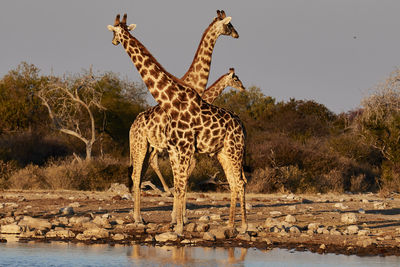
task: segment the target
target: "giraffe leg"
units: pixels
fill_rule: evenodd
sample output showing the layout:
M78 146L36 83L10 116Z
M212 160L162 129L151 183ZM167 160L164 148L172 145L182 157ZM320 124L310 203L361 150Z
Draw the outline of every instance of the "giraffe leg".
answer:
M185 197L183 208L184 224L186 224L188 223L187 212L187 198ZM175 199L174 197L173 210L171 214L171 224L176 224L176 204ZM189 173L188 177L190 177L195 167L196 163L196 161L194 157L193 157L190 164L189 169Z
M244 189L245 179L244 174L242 170L242 166L241 161L238 161L235 157L228 153L227 154L224 149L217 155L217 157L223 168L228 181L231 192L231 200L229 218L228 227L233 228L234 226L236 206L238 196L239 196L241 209L242 221L242 231L247 231L247 224L245 204L245 193Z
M163 186L164 190L167 194L167 196L172 196L172 192L170 190L163 177L163 176L160 171L158 163L158 155L157 150L153 150L153 151L150 155L150 160L149 158L150 165L153 169L157 175Z
M140 187L142 178L147 170L149 157L148 144L147 140L138 138L134 138L136 139L131 141L131 157L133 165L133 170L132 175L134 194L134 217L135 223L144 223L140 213L140 205L141 201L140 197L141 191Z
M247 219L246 214L245 194L245 185L247 182L244 172L242 167L241 176L243 178L238 181L239 189L238 191L239 195L240 202L241 208L242 229L242 231L246 232L248 227Z
M184 153L180 151L175 147L171 148L173 149L169 149L169 152L172 170L174 175L174 200L176 223L175 232L180 235L183 235L184 209L185 200L186 196L187 184L190 164L193 157L193 153Z
M228 159L223 150L216 156L219 161L224 171L226 177L228 181L231 192L231 198L230 209L228 227L230 228L234 228L234 221L236 205L236 195L235 188L233 182L232 168L231 167Z

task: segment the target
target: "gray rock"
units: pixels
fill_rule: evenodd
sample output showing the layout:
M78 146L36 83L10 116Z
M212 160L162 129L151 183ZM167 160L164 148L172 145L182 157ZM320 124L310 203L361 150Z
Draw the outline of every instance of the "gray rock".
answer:
M218 228L219 229L213 229L208 232L215 236L216 239L225 239L226 237L226 233L225 235L226 229L222 229Z
M353 235L353 234L357 234L359 230L359 227L356 225L351 225L347 227L348 234Z
M293 234L300 234L301 231L300 230L297 226L292 226L291 228L290 226L289 232Z
M198 232L206 232L208 231L210 227L209 224L203 223L201 223L197 225L196 230Z
M76 239L81 241L88 240L92 237L86 236L82 233L81 233L77 235L76 234Z
M124 184L114 183L113 183L108 190L108 192L117 193L115 194L121 195L127 193L129 194L129 190Z
M6 217L2 219L0 219L0 225L13 224L15 222L15 218L10 216L8 217Z
M22 226L26 226L30 228L30 229L45 230L45 231L51 229L52 227L52 225L48 220L44 219L37 218L33 218L29 216L24 216L22 220L19 221L18 225Z
M294 200L295 199L295 195L291 193L292 194L290 194L285 198L289 200Z
M28 238L35 237L35 231L27 231L25 232L21 232L20 237L23 238Z
M163 233L155 236L155 238L157 242L161 242L176 241L178 239L178 235L176 233L172 232L165 232L167 233Z
M283 214L281 213L283 212L277 211L271 211L270 214L272 217L277 217Z
M292 205L288 207L288 210L293 211L294 211L298 208L297 207L296 205Z
M213 233L209 232L205 232L203 235L203 239L209 241L215 241L216 239L216 237Z
M264 224L265 227L270 228L276 226L280 224L280 221L276 219L272 218L267 218Z
M19 207L20 206L16 203L12 202L6 202L8 203L4 203L4 204L6 208L10 208L15 209Z
M216 221L220 221L221 219L221 218L220 214L214 214L210 215L210 220Z
M191 232L195 232L197 224L196 226L196 223L192 223L194 222L190 223L186 226L186 231Z
M92 222L85 222L81 224L84 229L87 229L98 228L100 227L96 224Z
M116 219L115 221L118 225L122 225L126 222L122 219Z
M3 225L2 224L0 233L3 234L19 234L23 231L22 230L21 226L14 224L9 224L7 225Z
M331 235L341 235L343 234L339 231L335 229L331 229L330 232Z
M357 236L366 236L370 234L370 230L366 229L362 229L364 230L359 230L357 234L359 235Z
M281 229L275 226L276 227L272 227L270 230L270 232L276 233L280 233L281 231Z
M310 223L309 225L308 223L307 229L313 231L318 229L319 228L319 224L317 223Z
M370 238L366 238L368 239L365 239L357 241L356 245L357 243L357 245L362 247L366 247L370 246L373 242L374 241Z
M130 193L126 193L124 194L120 197L124 200L132 200L133 198L131 194Z
M88 217L81 216L83 217L74 217L70 218L69 223L75 225L80 225L86 223L90 221L90 218Z
M256 225L252 223L248 223L247 230L249 232L258 232L257 225Z
M92 228L85 230L83 233L84 236L89 238L93 238L93 237L97 239L108 238L110 234L108 230L100 228Z
M335 207L343 210L348 208L349 207L342 204L344 203L337 203L333 206Z
M240 233L236 236L236 240L237 239L245 241L251 241L251 236L246 233Z
M199 219L199 222L203 222L206 223L210 221L210 217L207 215L203 215L205 216L201 216Z
M323 232L322 230L322 234L326 234L326 235L330 234L330 232L327 228L324 228Z
M48 238L63 238L61 239L70 238L74 238L75 236L75 234L70 230L59 230L55 231L56 230L47 232L45 236Z
M346 213L341 216L341 222L348 224L353 224L357 222L357 217L355 213Z
M252 209L252 205L250 203L246 203L245 206L246 210L248 211Z
M74 210L73 207L68 206L68 207L61 208L59 211L61 214L68 215L72 215L74 214Z
M118 233L114 235L113 235L112 239L118 241L123 240L127 237L126 236L125 234Z
M93 221L93 223L94 223L101 227L107 228L111 228L111 225L108 219L103 217L97 216L96 216Z
M323 233L325 229L323 226L322 227L318 227L317 230L316 230L318 234L323 234Z
M386 208L387 206L387 204L383 202L375 202L373 205L375 209L382 210Z
M292 223L295 223L297 221L295 217L289 214L289 215L286 216L285 219L286 222L294 224Z

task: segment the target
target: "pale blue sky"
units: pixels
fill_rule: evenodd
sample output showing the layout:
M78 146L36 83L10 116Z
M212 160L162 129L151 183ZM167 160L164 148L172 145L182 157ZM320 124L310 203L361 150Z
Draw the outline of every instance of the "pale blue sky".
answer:
M95 70L116 72L134 81L141 81L140 76L121 47L111 45L112 35L105 26L112 24L117 13L128 13L128 22L137 24L134 34L169 72L179 77L185 73L191 62L203 31L215 17L217 9L224 9L240 35L239 40L224 36L220 37L215 48L211 67L210 84L232 66L246 86L257 85L267 95L273 96L278 100L287 100L291 97L298 99L312 99L325 105L334 112L346 111L358 107L362 98L400 64L400 0L281 0L247 1L225 0L214 1L210 0L193 1L183 0L153 1L95 0L1 0L0 5L0 77L23 61L35 64L47 75L52 69L55 74L76 73L93 65Z

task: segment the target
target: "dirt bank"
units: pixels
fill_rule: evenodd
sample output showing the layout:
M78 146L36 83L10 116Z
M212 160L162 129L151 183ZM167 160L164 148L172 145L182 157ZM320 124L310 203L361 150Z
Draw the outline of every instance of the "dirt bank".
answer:
M395 194L385 197L374 194L342 194L305 195L281 194L251 195L246 196L249 227L248 232L243 234L225 229L229 208L229 193L188 193L188 215L189 223L185 227L184 237L174 235L170 221L173 199L150 190L143 193L142 212L146 225L137 225L133 223L131 210L134 204L126 192L115 190L107 192L59 191L0 191L0 208L1 242L9 242L13 239L21 241L36 240L40 241L61 240L72 242L122 244L142 243L153 244L167 243L176 245L207 246L272 248L277 247L325 253L332 253L366 255L400 255L400 196ZM238 213L236 225L240 227L240 217Z

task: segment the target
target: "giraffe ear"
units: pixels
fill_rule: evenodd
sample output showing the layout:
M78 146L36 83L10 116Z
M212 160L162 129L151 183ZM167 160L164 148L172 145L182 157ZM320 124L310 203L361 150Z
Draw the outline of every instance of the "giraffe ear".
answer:
M231 20L233 18L229 17L227 17L225 18L221 21L223 24L228 24Z
M136 28L136 24L131 24L128 26L128 30L131 31L135 29Z
M115 30L115 27L111 25L109 25L107 26L108 30L113 31Z

